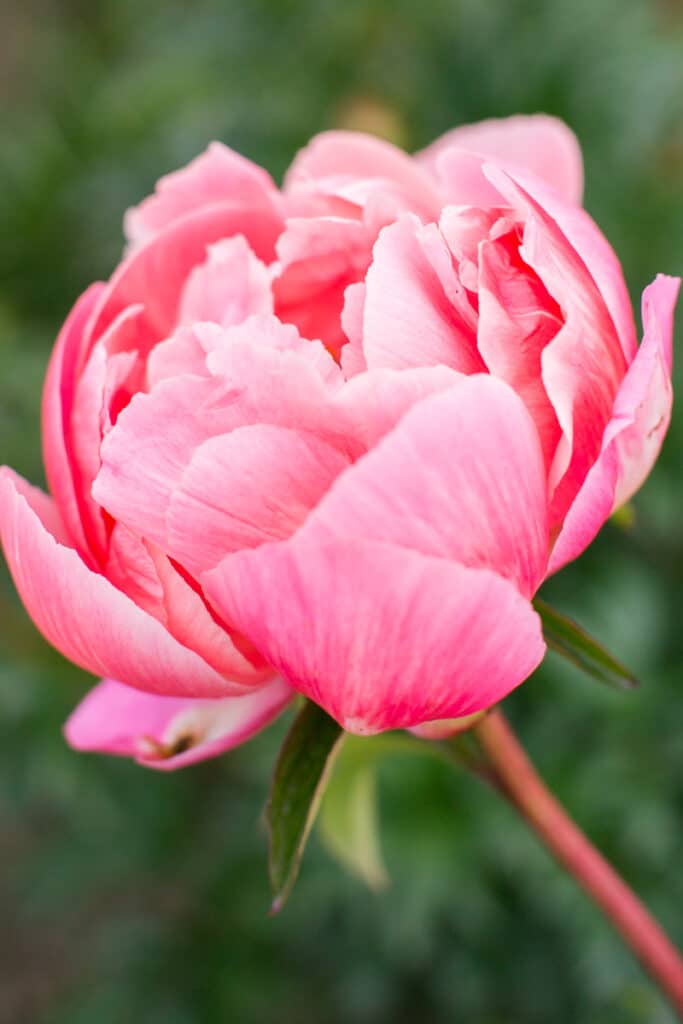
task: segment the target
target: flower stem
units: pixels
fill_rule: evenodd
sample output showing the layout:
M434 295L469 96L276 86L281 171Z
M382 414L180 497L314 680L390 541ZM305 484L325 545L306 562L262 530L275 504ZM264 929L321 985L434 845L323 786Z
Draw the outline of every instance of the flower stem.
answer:
M661 928L637 897L573 822L540 778L500 710L494 709L472 729L485 751L506 794L556 858L576 879L603 911L669 999L678 1012L683 1015L683 959Z

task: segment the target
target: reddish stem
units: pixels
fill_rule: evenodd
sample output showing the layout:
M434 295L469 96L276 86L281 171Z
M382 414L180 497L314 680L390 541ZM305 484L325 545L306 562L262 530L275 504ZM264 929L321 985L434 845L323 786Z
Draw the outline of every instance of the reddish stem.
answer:
M541 780L500 710L490 711L473 729L487 755L507 795L557 859L576 879L600 907L679 1012L683 1016L683 959L655 920L632 891L577 827Z

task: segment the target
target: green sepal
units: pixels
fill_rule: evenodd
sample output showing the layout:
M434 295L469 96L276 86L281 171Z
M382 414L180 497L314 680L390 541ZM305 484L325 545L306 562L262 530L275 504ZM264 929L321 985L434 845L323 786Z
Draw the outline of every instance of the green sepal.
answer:
M633 689L639 685L638 680L627 668L573 620L557 611L541 599L537 598L532 602L541 619L544 637L549 647L576 665L597 680L612 687L623 689Z
M373 745L373 739L359 741L350 736L335 764L323 798L318 821L318 831L322 841L332 856L352 874L361 879L370 889L378 890L388 886L389 880L381 854L379 836L376 757L368 757L364 749Z
M345 734L341 727L316 704L306 701L289 729L278 756L273 775L265 816L269 834L269 875L273 898L271 914L277 913L284 905L296 880L304 848L317 814L334 759L342 744Z

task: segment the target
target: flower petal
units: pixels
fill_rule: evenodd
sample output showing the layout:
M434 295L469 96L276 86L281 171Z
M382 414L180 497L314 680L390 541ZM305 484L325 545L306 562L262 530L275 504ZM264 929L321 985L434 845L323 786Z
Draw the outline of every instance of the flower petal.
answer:
M376 184L395 185L405 197L414 211L431 219L438 215L439 199L432 180L413 159L400 149L385 141L362 133L338 130L320 133L297 155L284 179L284 193L291 195L299 190L316 190L363 205Z
M161 178L157 184L154 194L135 207L128 210L124 219L124 228L127 239L135 245L145 242L182 216L204 206L224 201L237 201L248 206L277 207L279 198L276 187L266 171L221 143L212 142L207 150L184 167Z
M547 469L551 465L561 433L556 414L545 389L542 377L542 353L561 327L559 311L539 280L511 248L501 241L484 241L479 245L478 288L479 310L478 348L491 373L507 382L524 401L533 419L540 438Z
M200 208L174 221L133 251L119 266L112 278L91 326L92 337L97 338L116 317L128 306L144 302L144 322L149 348L157 341L168 336L176 325L182 291L191 270L205 260L208 248L212 244L236 235L243 235L258 259L268 262L273 259L276 239L282 228L282 221L273 211L262 206L248 206L233 202L222 202Z
M565 222L575 225L574 210L536 180L518 174L512 175L487 165L486 173L513 205L521 210L525 223L521 256L537 274L561 310L564 324L541 353L542 379L562 430L549 475L551 502L551 529L560 524L600 451L601 440L627 365L611 314L583 256L591 247L584 244L580 254L564 232ZM591 221L591 238L600 233ZM568 213L561 223L557 218Z
M86 329L92 314L106 289L105 284L93 285L83 294L74 307L61 330L51 357L43 390L42 416L43 455L48 483L73 544L85 558L91 558L90 542L85 533L82 512L83 493L77 481L79 477L70 442L70 425L77 380L76 372L87 340Z
M112 680L102 680L85 698L66 722L64 732L68 743L75 749L132 757L145 766L161 770L171 770L216 756L246 741L272 721L291 699L291 689L281 680L276 680L248 695L214 700L202 700L159 696L144 693Z
M18 591L33 621L49 642L70 660L95 674L112 676L140 689L172 695L223 696L252 683L255 672L251 664L235 650L234 677L238 683L223 678L194 652L178 643L157 620L139 608L104 577L91 571L70 546L54 505L46 495L33 488L6 467L0 470L0 535L8 564Z
M346 538L323 539L303 531L294 540L232 555L202 579L208 595L225 617L253 641L271 664L297 689L321 705L348 731L366 734L474 713L500 700L533 671L543 656L544 646L537 614L512 584L488 570L471 569L389 544Z
M610 514L636 491L652 468L669 424L672 398L670 374L673 321L673 311L680 283L679 279L659 275L643 294L643 340L617 394L611 419L605 431L600 454L568 512L552 553L549 572L554 572L577 556L591 541Z
M459 126L443 135L416 156L416 160L436 176L437 180L448 183L448 175L443 158L453 150L464 150L503 164L527 170L550 184L564 199L580 205L583 191L583 168L580 147L571 129L562 120L543 114L518 115L502 119L489 119L481 122ZM459 197L456 190L448 190L447 201L457 203L471 201Z
M149 394L137 394L102 444L102 468L92 489L96 500L115 518L123 521L133 532L169 551L168 514L170 500L195 452L206 440L258 422L307 430L344 450L346 439L343 426L330 420L330 396L344 381L337 366L321 344L302 341L293 327L281 324L274 318L253 317L240 326L225 328L207 324L194 327L207 354L208 371L216 376L199 377L187 376L162 380Z
M250 315L272 313L273 307L269 271L263 262L257 259L243 235L236 235L209 246L206 260L191 271L184 286L180 301L179 322L190 324L197 321L211 321L225 326L242 322Z
M362 221L339 217L290 217L277 244L279 268L273 283L277 315L283 321L295 324L304 337L322 340L331 352L337 353L346 340L342 329L341 320L345 289L362 278L370 260L373 238Z
M253 424L207 440L195 450L170 500L167 516L169 554L195 576L213 567L228 553L265 542L288 537L298 528L335 479L349 464L349 459L333 447L308 432L267 424Z
M486 368L476 348L475 316L453 269L450 255L445 242L433 225L423 226L413 217L406 216L382 230L373 250L373 260L366 277L362 320L363 352L368 368L402 368L443 364L465 373L481 372Z
M340 476L305 523L302 533L386 542L475 568L489 568L512 581L527 598L532 596L545 574L548 554L547 506L545 472L536 429L521 400L505 383L483 374L464 378L448 390L423 399L371 451Z
M537 180L523 173L513 172L506 175L486 165L485 173L501 192L517 206L521 195L523 207L536 213L543 211L548 224L551 220L588 272L612 321L626 361L630 362L638 347L632 307L621 266L614 251L603 234L588 213L580 206L567 201ZM511 179L517 186L511 190L505 178Z

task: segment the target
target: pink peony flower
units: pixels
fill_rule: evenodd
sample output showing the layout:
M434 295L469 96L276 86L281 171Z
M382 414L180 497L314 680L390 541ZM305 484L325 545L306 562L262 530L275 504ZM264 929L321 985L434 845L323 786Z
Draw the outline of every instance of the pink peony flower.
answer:
M544 578L583 551L612 511L638 488L655 460L669 421L672 313L679 281L660 275L643 295L643 341L638 344L618 259L581 206L582 170L577 142L563 123L541 115L458 128L413 158L375 138L335 131L317 137L296 157L280 192L265 172L218 143L183 170L161 180L154 195L126 215L129 252L108 283L95 285L79 300L57 340L44 391L44 452L51 499L3 468L0 477L0 528L6 557L22 598L39 629L65 656L104 678L70 719L66 736L75 747L126 754L162 768L217 754L263 728L298 690L320 704L348 730L365 734L474 714L500 700L540 663L545 647L531 598Z

